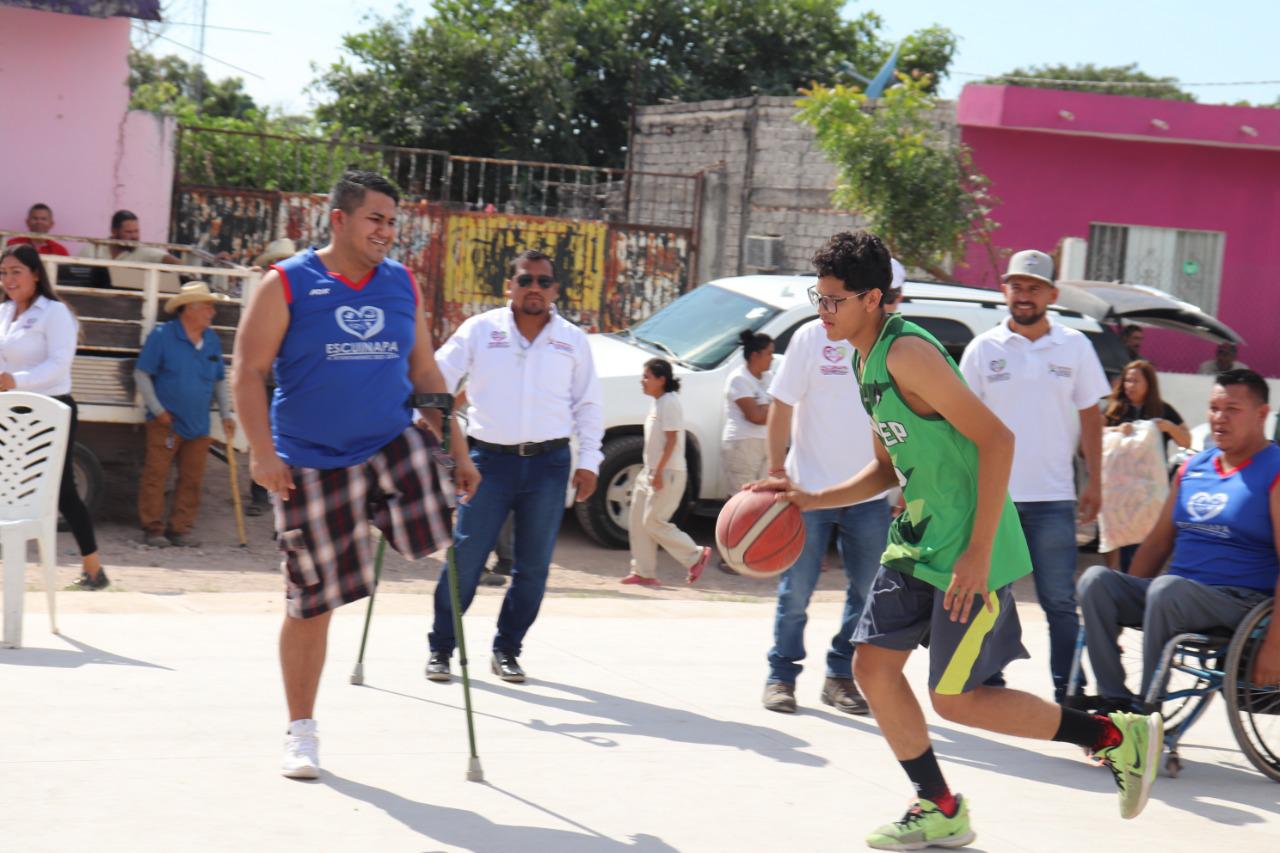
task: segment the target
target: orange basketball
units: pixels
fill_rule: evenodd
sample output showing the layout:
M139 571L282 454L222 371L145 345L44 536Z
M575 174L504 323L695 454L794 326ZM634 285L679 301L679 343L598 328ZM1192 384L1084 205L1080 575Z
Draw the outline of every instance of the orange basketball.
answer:
M799 557L805 544L805 534L801 511L792 503L775 500L777 491L739 491L726 502L717 519L716 542L720 553L728 565L743 575L756 578L771 578L787 570Z

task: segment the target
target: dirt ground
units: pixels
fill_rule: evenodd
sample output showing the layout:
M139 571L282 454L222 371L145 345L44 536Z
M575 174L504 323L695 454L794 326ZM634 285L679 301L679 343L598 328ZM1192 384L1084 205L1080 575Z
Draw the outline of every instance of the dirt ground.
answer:
M202 502L194 536L202 545L197 548L155 548L143 545L136 519L136 474L108 467L107 494L95 514L97 539L112 584L106 591L172 595L190 592L257 592L282 597L283 588L270 511L259 517L245 517L246 547L239 546L227 464L211 456L205 474ZM622 586L618 581L629 572L629 552L601 547L585 535L570 510L565 516L555 548L547 595L622 599L699 599L774 604L777 582L727 575L710 566L695 586L685 584L685 571L663 551L659 551L659 587ZM432 595L444 560L443 551L415 563L404 559L389 547L384 564L382 588L389 592ZM826 557L814 602L842 602L845 579L834 548ZM59 533L59 585L66 588L79 576L79 555L70 532ZM685 528L699 544L714 544L714 518L693 517ZM28 591L43 590L32 542L26 579ZM242 506L249 506L247 459L238 455ZM1019 602L1036 600L1030 577L1016 583L1015 594ZM1081 552L1078 563L1080 571L1099 561L1096 554ZM506 587L479 586L478 595L503 595Z
M239 547L227 465L211 456L205 475L202 501L194 537L202 543L200 548L153 548L142 544L136 520L136 484L129 473L108 469L107 494L95 517L98 542L112 585L108 590L168 594L191 592L280 592L282 587L270 513L245 519L247 547ZM588 538L569 511L565 517L555 550L548 590L550 595L649 598L697 598L768 603L776 599L776 582L726 575L710 567L695 587L685 585L684 570L662 551L659 558L660 588L645 588L618 584L628 571L628 551L603 548ZM401 593L432 594L444 556L443 552L413 564L388 548L383 577L384 589ZM68 585L78 575L79 555L69 532L59 534L59 580ZM842 600L842 577L834 551L827 559L816 600ZM694 518L686 528L699 544L713 543L714 518ZM238 457L243 506L248 506L248 473L244 455ZM43 588L34 566L28 568L29 589ZM480 595L501 595L504 588L480 586Z

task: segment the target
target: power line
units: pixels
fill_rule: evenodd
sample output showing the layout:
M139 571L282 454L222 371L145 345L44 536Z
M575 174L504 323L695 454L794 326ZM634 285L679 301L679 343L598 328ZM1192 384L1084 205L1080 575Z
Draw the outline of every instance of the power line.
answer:
M272 32L252 29L211 25L196 23L175 22L167 20L163 22L165 26L173 26L203 28L215 30L265 35L272 35Z
M988 78L995 80L1106 87L1165 87L1169 86L1188 87L1216 87L1239 86L1280 85L1280 80L1244 81L1183 82L1176 79L1157 81L1104 81L1060 79L958 71L948 72L953 75Z
M265 80L263 76L208 54L203 54L204 57L220 64L228 67L259 80ZM194 53L201 54L198 49L157 33L153 36L158 39L166 41L190 51Z

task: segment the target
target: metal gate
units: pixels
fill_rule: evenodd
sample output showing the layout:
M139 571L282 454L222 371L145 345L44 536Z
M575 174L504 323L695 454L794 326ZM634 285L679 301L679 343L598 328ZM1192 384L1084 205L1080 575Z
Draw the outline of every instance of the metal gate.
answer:
M227 144L220 131L183 127L179 141L179 167L172 208L171 239L247 264L272 240L287 236L300 246L321 245L328 239L328 186L302 186L332 179L347 165L382 167L404 189L393 256L410 269L432 308L433 330L440 341L470 315L504 303L508 261L523 248L535 248L553 257L562 283L559 308L565 316L589 331L607 331L631 325L693 286L703 177L455 156L439 151L355 145L333 152L333 142L266 136L261 147L268 162L258 170L241 162L225 178L258 186L214 186L190 180L224 177L206 167L216 159L195 149ZM329 167L287 170L280 163L322 163L320 148L329 150ZM271 174L290 176L292 187L272 188Z

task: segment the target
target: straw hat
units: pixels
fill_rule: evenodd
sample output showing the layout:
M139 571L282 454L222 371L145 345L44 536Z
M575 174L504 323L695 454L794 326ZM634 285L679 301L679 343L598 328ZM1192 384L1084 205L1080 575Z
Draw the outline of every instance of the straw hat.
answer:
M229 296L212 292L207 282L195 281L183 284L179 294L169 299L165 305L166 313L172 314L184 305L199 302L229 302Z
M265 268L270 265L293 256L298 250L294 242L288 238L280 238L268 244L264 249L253 261L253 266Z

